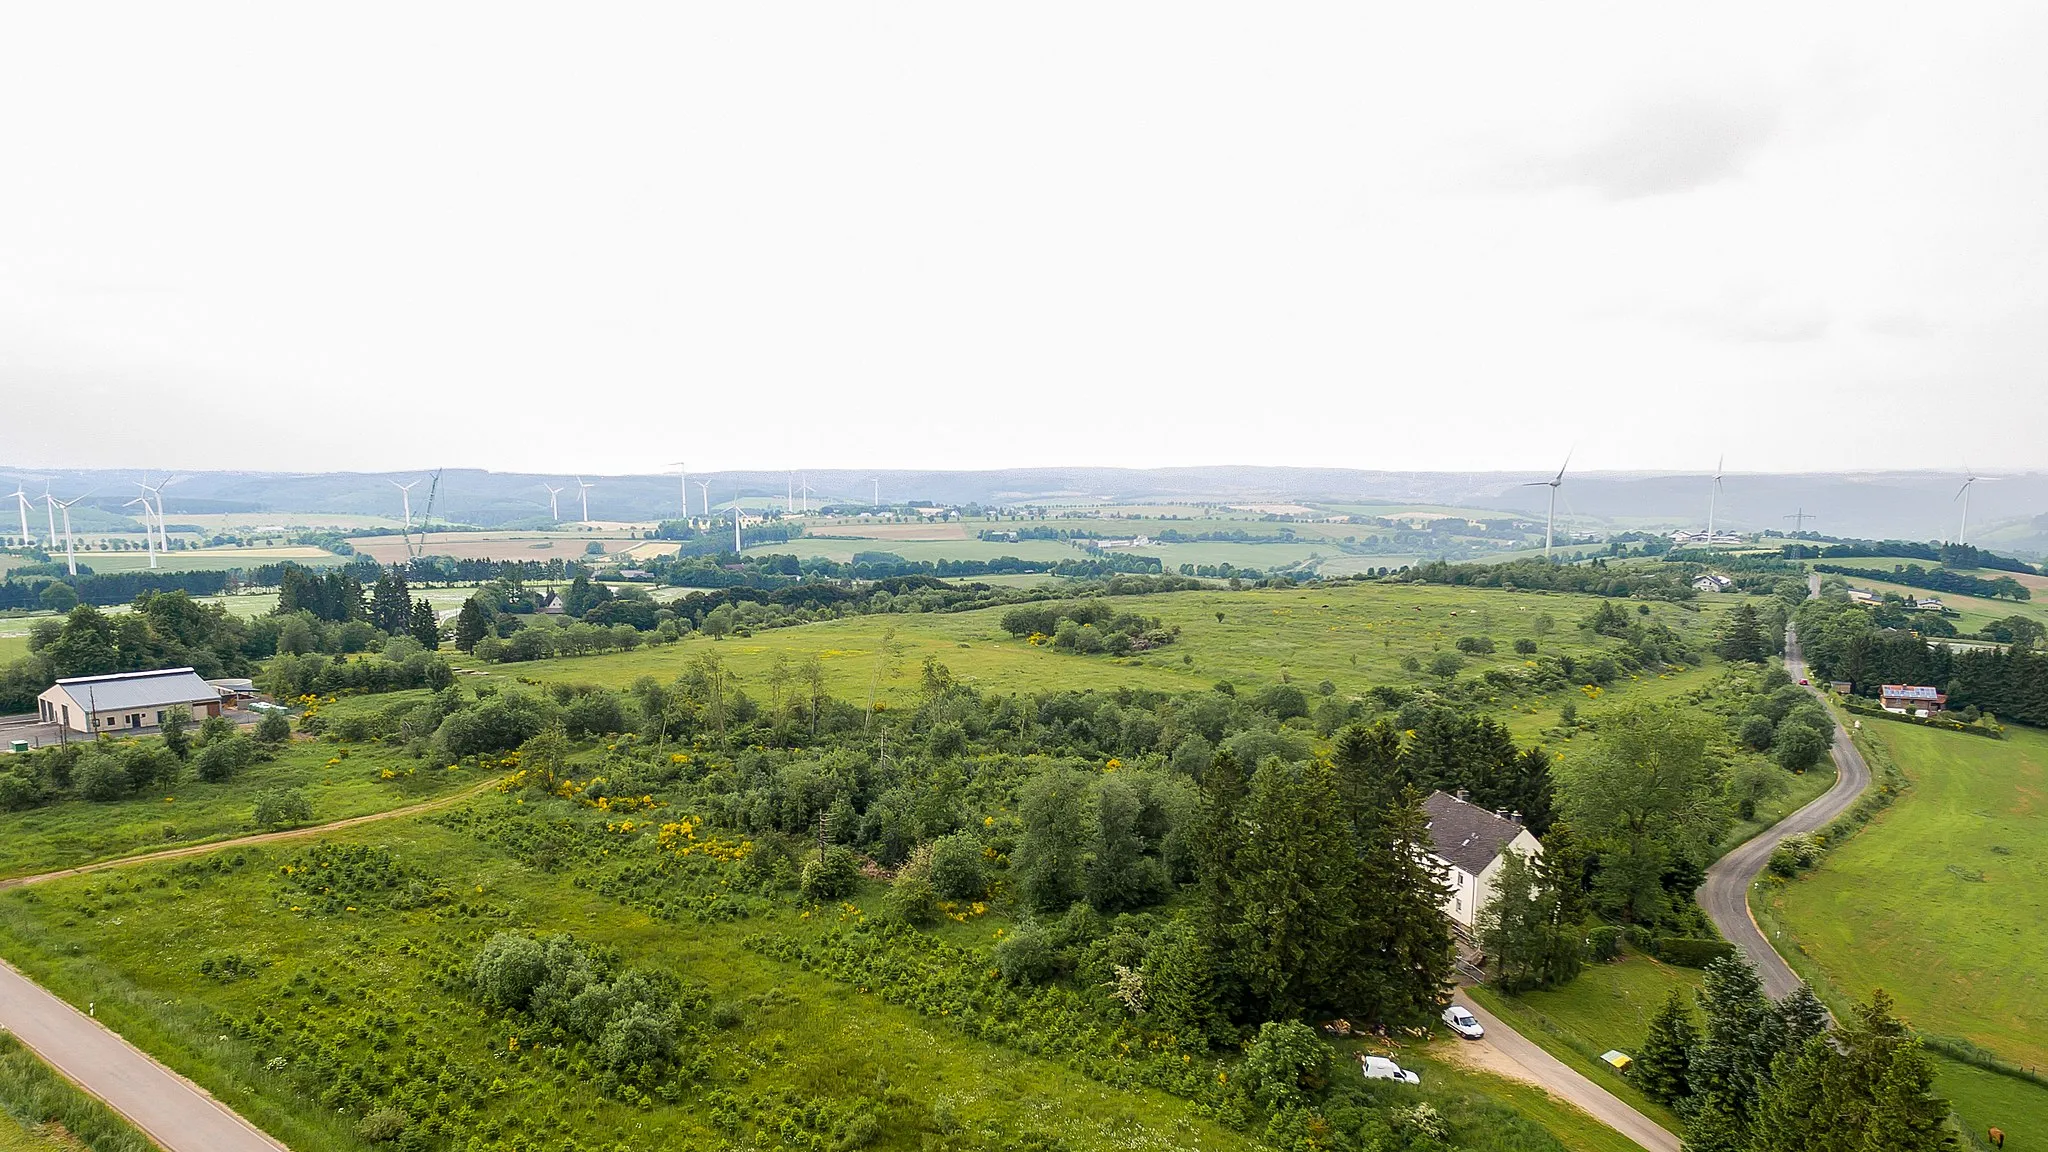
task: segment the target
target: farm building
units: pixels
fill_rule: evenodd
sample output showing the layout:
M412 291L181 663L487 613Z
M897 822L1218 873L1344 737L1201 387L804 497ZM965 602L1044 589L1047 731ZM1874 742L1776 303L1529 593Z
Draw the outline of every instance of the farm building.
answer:
M1730 578L1716 573L1706 573L1694 579L1692 586L1695 590L1705 592L1724 592L1729 590L1732 585Z
M1474 929L1479 912L1493 896L1494 884L1506 852L1512 851L1532 860L1541 854L1541 845L1515 815L1491 811L1459 797L1435 790L1423 803L1433 847L1430 857L1444 869L1452 890L1443 903L1445 913L1459 929L1469 933Z
M1935 687L1929 686L1887 684L1881 686L1880 701L1886 711L1924 715L1931 711L1939 711L1945 704L1946 696Z
M188 667L61 679L38 696L41 721L88 734L121 730L159 727L170 709L181 705L189 708L196 719L221 714L223 693Z

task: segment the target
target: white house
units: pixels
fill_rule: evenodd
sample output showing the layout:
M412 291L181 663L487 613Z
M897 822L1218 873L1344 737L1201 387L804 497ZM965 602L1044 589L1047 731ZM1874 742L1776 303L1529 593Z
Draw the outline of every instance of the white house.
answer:
M191 667L60 679L38 696L40 719L85 734L159 727L170 709L181 705L189 708L195 719L221 714L222 691L198 676Z
M1705 573L1694 579L1692 585L1695 590L1706 592L1724 592L1732 588L1732 579L1717 573Z
M1479 913L1493 897L1495 884L1505 852L1513 851L1532 861L1542 853L1541 844L1518 820L1437 790L1423 802L1433 847L1431 857L1443 870L1452 890L1444 902L1444 912L1462 931L1473 931Z

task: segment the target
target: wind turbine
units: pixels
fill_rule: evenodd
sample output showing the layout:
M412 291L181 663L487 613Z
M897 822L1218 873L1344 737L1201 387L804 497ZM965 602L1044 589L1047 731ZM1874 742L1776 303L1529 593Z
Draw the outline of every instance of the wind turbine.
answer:
M154 533L156 550L167 556L169 548L163 501L161 490L170 483L170 476L153 486L148 483L148 477L147 472L138 486L142 489L146 531L150 529L150 498L154 497Z
M550 499L549 505L552 518L558 523L560 519L557 496L564 488L543 483L543 487L549 493Z
M680 472L680 488L682 503L682 518L686 523L689 519L687 492L689 481L686 462L673 462L668 466L678 468Z
M1709 548L1713 547L1715 540L1715 527L1718 496L1722 488L1724 456L1717 458L1716 470L1713 475L1710 497L1710 508L1706 543Z
M587 525L590 523L587 501L587 491L596 484L586 482L579 476L576 481L579 488L579 497L582 515L582 522Z
M1546 520L1545 559L1550 560L1554 536L1554 519L1557 496L1571 456L1571 450L1568 450L1567 457L1554 477L1545 481L1527 482L1518 486L1547 486L1550 490L1548 500L1548 509Z
M156 537L151 520L151 506L146 494L125 503L123 507L131 507L137 504L142 505L146 540L146 547L148 551L148 567L156 570L159 566L156 548Z
M1960 499L1962 503L1962 514L1955 543L1964 545L1969 511L1969 499L1971 490L1974 484L1980 481L1994 481L2001 478L1984 476L1979 476L1966 464L1966 479L1953 499Z
M69 501L58 501L51 497L45 497L57 507L63 509L63 517L66 557L68 573L73 576L77 576L77 567L75 557L75 542L69 516L69 510L72 505L85 498L89 492L73 498Z
M741 533L742 519L738 493L736 492L731 508L733 515L735 554L740 554L743 550L743 546Z
M795 479L794 474L789 474L786 478L786 513L793 516L796 510L795 495Z
M20 544L24 549L31 545L30 531L28 522L29 502L25 490L18 484L14 497L17 501L20 516L21 534Z
M871 478L874 486L874 494L873 505L876 509L881 507L879 496L879 477Z
M816 491L807 483L807 473L800 478L798 489L801 500L801 509L805 514L809 514L808 496Z
M701 480L695 482L699 486L703 505L704 516L709 520L711 513L709 502L708 493L709 483Z

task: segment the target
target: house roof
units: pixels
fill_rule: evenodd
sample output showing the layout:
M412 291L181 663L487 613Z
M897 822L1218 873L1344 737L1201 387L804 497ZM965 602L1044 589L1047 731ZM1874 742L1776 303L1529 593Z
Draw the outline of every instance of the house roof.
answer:
M1441 791L1434 791L1423 803L1435 855L1469 873L1482 873L1524 829L1522 825Z
M59 679L53 687L61 690L81 708L102 712L156 708L170 705L219 701L219 692L196 674L192 667Z
M1941 694L1937 688L1930 686L1919 686L1892 684L1882 685L1882 696L1908 699L1933 700L1941 698Z

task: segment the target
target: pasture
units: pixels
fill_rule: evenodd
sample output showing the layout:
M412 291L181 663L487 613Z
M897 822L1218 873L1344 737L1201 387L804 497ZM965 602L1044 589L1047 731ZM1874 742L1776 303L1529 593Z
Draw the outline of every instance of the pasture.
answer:
M1956 594L1913 587L1883 579L1895 565L1908 562L1890 558L1850 558L1826 563L1870 571L1869 577L1833 577L1848 580L1853 586L1881 593L1889 592L1918 597L1936 597L1959 614L1950 621L1963 633L1975 632L1991 621L2015 615L2027 616L2048 625L2048 578L1987 570L1974 570L1966 574L1988 579L2008 575L2031 589L2035 598L2026 602Z
M1961 1037L2021 1064L2048 1071L2048 867L2048 733L2012 726L2003 741L1900 723L1873 721L1863 724L1864 739L1903 770L1913 784L1895 803L1805 877L1768 891L1767 907L1805 960L1842 994L1861 998L1880 986L1898 998L1901 1014L1932 1031Z
M600 544L605 554L622 551L643 543L638 534L616 528L600 530L541 532L435 532L426 534L426 554L466 559L484 559L514 561L589 560L597 558L586 551L592 542ZM385 565L406 560L406 541L400 536L351 537L347 543L360 555L367 555Z
M465 1108L460 1130L606 1146L624 1132L641 1148L709 1147L781 1124L842 1126L851 1110L872 1110L881 1121L878 1148L951 1147L929 1135L982 1134L975 1148L1028 1146L1032 1133L1055 1134L1073 1152L1132 1148L1253 1149L1255 1140L1202 1117L1188 1101L1148 1087L1114 1087L1057 1058L978 1038L942 1012L789 963L745 939L806 943L875 912L881 890L869 882L839 908L756 902L738 923L674 914L670 897L716 899L737 865L711 863L659 893L620 882L652 848L652 836L607 830L600 815L544 800L550 819L570 818L591 848L575 870L534 865L476 820L513 816L522 798L492 795L465 802L470 815L402 819L334 834L321 844L387 848L418 891L441 893L414 907L375 890L319 904L299 896L291 873L309 867L307 844L235 847L200 861L152 864L0 894L0 940L17 963L72 1003L95 1002L99 1017L295 1147L353 1150L370 1146L324 1094L335 1082L320 1070L336 1059L390 1078L438 1077L450 1110ZM562 931L618 951L626 963L662 968L724 1009L726 1023L694 1032L686 1056L702 1069L635 1106L599 1095L588 1077L563 1077L560 1041L514 1032L449 976L494 931ZM1497 1152L1622 1152L1627 1146L1580 1114L1529 1091L1440 1062L1444 1040L1420 1053L1425 1085L1400 1097L1428 1099L1468 1136L1460 1145ZM984 949L1009 922L994 912L948 933Z
M1584 659L1611 650L1617 643L1576 626L1600 602L1594 597L1419 585L1360 584L1316 589L1204 590L1117 599L1114 606L1182 628L1177 643L1130 657L1080 656L1032 645L1000 628L1002 608L943 614L879 614L762 631L715 641L697 635L671 646L614 654L478 667L495 677L625 687L644 674L670 680L699 655L715 654L758 696L776 662L819 658L831 694L853 701L867 700L871 684L884 702L905 700L917 693L922 662L928 655L947 665L957 680L986 692L1132 687L1177 692L1206 689L1223 679L1246 691L1291 681L1312 694L1325 679L1337 694L1359 694L1376 685L1413 682L1418 675L1403 668L1408 657L1426 664L1467 636L1488 636L1496 644L1493 654L1463 656L1460 677L1521 668L1528 658L1513 651L1516 639L1533 639L1540 650ZM1726 597L1699 611L1668 603L1646 604L1652 616L1707 648L1719 618L1739 597ZM1660 685L1653 675L1640 686Z
M211 547L176 549L159 555L159 569L167 571L209 571L254 568L288 561L311 567L338 565L346 562L345 558L320 548L306 545L276 545L244 547ZM79 563L90 567L96 572L121 572L149 569L149 555L139 547L133 551L79 551Z
M253 820L254 794L269 788L301 788L310 802L315 823L324 823L396 808L475 785L480 778L472 769L449 771L446 765L428 765L381 745L352 746L300 738L282 749L273 761L256 764L226 783L207 783L196 778L188 765L181 780L125 799L103 802L75 799L23 811L0 812L0 879L40 873L137 853L209 842L259 831ZM400 695L365 698L381 707L399 702Z

